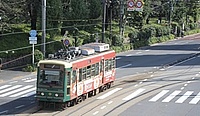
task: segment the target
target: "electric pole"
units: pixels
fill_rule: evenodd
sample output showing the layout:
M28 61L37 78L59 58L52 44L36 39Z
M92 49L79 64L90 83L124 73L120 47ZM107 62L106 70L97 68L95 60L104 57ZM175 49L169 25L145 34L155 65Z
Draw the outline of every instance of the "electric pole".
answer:
M105 26L106 12L106 0L103 0L103 13L102 26L102 42L101 40L102 44L104 42L105 30Z
M42 43L41 41L42 45L42 50L44 57L43 55L44 59L46 55L46 0L42 0Z

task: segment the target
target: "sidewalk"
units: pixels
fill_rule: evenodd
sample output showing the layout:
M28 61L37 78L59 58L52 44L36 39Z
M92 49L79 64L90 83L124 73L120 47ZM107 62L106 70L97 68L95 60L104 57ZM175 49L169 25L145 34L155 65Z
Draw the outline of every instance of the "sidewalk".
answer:
M9 70L1 70L0 73L0 83L7 81L13 80L19 78L25 77L26 76L33 75L36 73L34 72L25 72L21 71Z

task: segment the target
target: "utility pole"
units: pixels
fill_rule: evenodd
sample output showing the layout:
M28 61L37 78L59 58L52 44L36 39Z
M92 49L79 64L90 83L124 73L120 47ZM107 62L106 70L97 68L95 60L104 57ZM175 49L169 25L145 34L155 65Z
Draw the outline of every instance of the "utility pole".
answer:
M123 0L120 0L120 20L119 24L120 22L119 27L119 29L120 33L119 31L120 35L120 41L122 37L122 35L123 31L122 33L123 29L123 22L124 8L124 4Z
M106 0L103 0L103 13L102 26L102 42L101 40L102 44L104 42L105 30L105 26L106 12Z
M42 0L42 43L41 41L42 45L42 51L45 59L46 53L46 0Z

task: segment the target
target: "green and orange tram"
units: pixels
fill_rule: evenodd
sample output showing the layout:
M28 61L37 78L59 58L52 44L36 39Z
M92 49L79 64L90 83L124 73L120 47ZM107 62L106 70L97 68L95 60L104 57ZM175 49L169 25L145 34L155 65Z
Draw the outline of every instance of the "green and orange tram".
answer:
M86 44L80 47L74 47L67 51L62 50L54 54L50 54L48 59L39 61L38 65L37 78L37 84L36 97L41 107L45 107L50 104L58 105L63 108L67 107L72 106L84 100L88 97L94 96L98 93L110 88L115 79L115 73L116 61L115 59L116 55L114 50L110 50L108 44L102 43L89 43L91 44Z

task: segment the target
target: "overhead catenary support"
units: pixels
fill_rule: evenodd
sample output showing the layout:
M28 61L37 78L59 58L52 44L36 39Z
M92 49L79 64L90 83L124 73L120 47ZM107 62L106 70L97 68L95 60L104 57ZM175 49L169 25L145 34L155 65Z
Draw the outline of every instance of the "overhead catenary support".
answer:
M42 0L42 51L45 59L46 53L46 0Z

